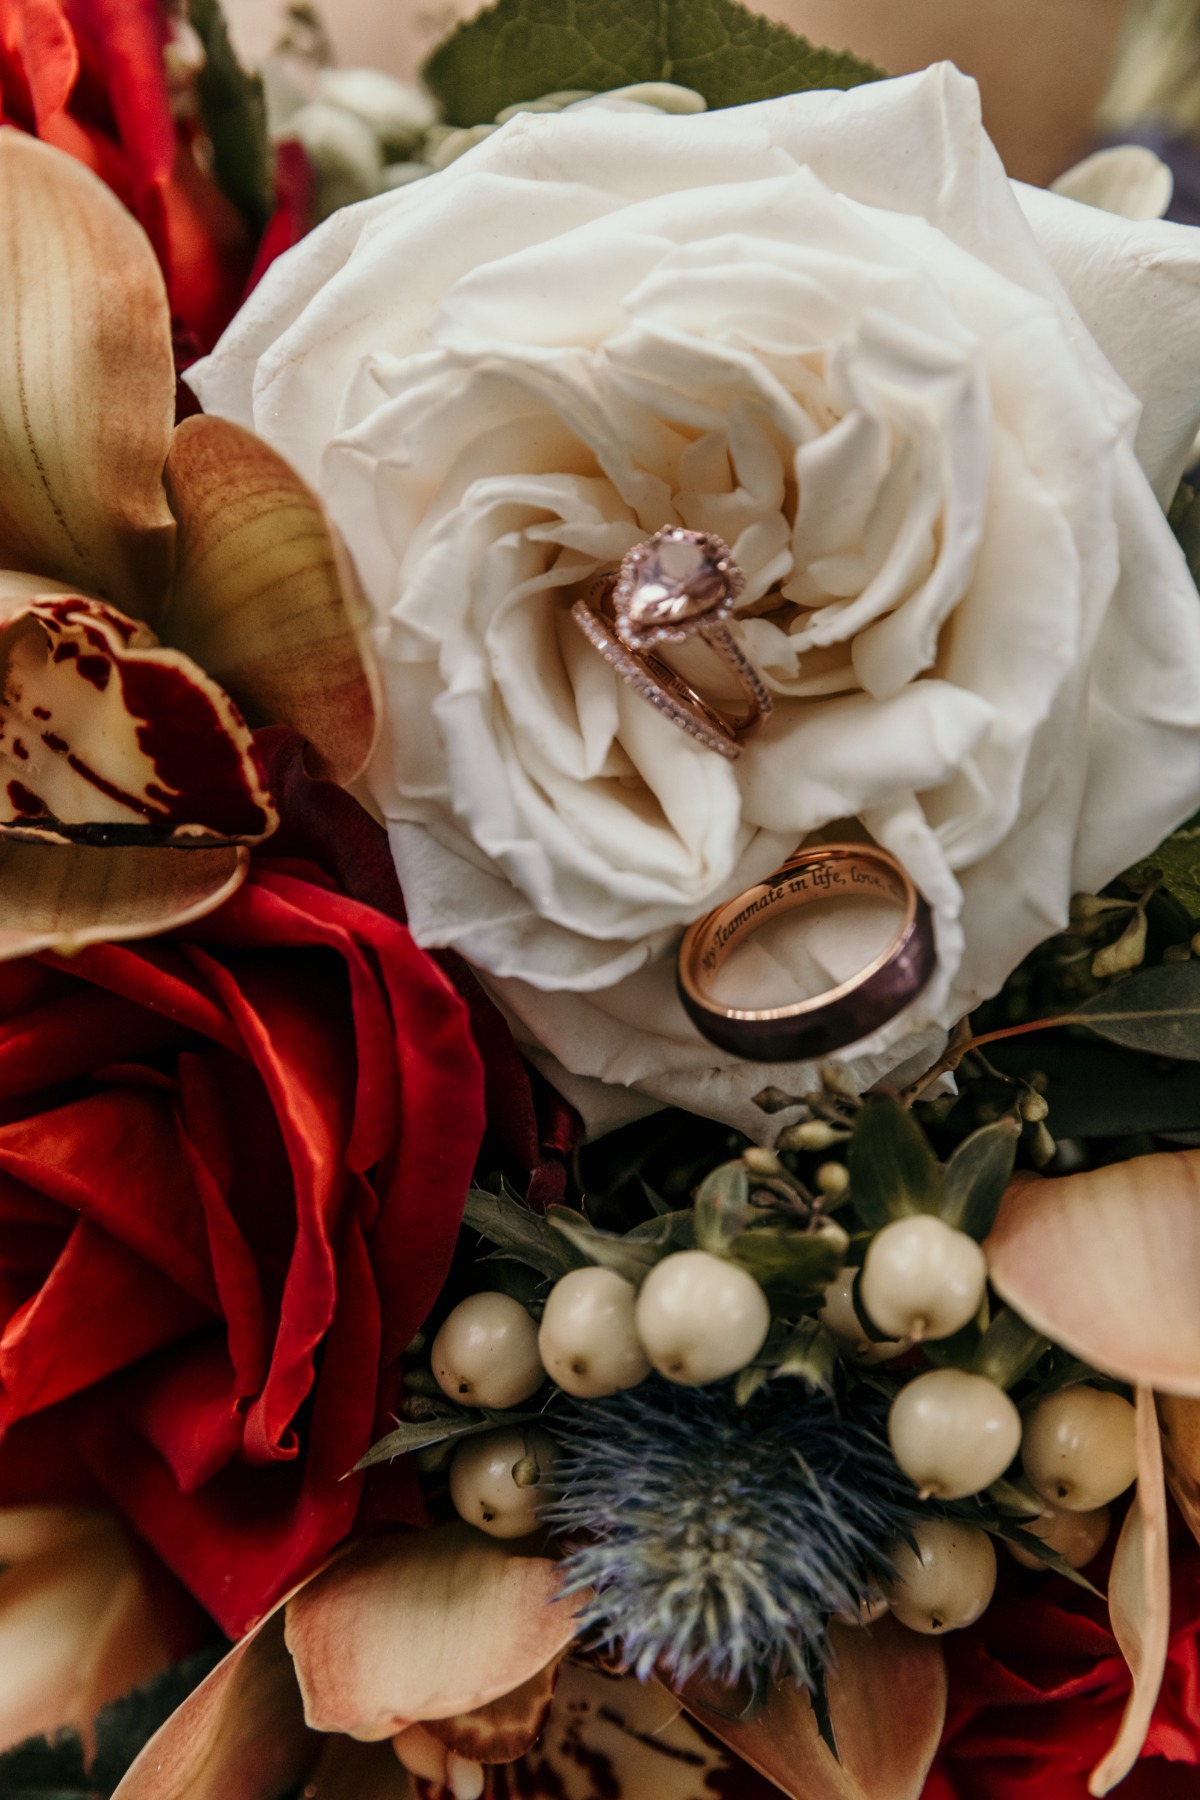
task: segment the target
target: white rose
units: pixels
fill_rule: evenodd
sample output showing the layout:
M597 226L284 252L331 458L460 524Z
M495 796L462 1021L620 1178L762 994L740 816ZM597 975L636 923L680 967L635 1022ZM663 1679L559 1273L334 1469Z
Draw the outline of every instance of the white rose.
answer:
M856 823L902 859L935 911L940 970L906 1014L853 1051L864 1079L924 1052L1066 916L1070 893L1104 884L1200 803L1200 602L1163 514L1200 421L1200 236L1183 228L1116 218L1057 196L1013 189L981 127L975 85L947 66L847 93L813 93L691 118L605 110L517 117L440 175L340 215L277 265L194 381L206 408L254 426L315 484L354 551L375 609L390 712L373 778L419 941L466 954L596 1121L595 1080L608 1085L607 1119L663 1099L764 1132L752 1095L770 1082L800 1092L812 1071L732 1061L696 1036L673 995L672 958L682 925L770 870L807 834ZM747 574L736 633L775 691L774 714L733 765L699 746L623 684L573 625L568 608L592 573L668 522L721 533ZM784 982L839 979L861 962L871 921L849 908L748 952L745 975L777 1000Z

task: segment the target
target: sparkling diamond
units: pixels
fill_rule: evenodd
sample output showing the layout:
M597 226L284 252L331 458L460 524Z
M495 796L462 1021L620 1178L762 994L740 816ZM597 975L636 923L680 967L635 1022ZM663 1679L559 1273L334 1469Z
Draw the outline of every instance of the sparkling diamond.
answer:
M703 625L726 617L743 582L723 542L711 534L672 530L662 532L638 547L625 559L614 597L618 631L627 643L641 647L654 642L682 641Z

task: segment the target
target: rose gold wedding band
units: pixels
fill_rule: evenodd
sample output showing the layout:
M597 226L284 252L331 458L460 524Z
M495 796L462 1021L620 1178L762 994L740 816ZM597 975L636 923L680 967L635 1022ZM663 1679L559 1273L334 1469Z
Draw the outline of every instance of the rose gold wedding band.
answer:
M666 527L625 555L617 574L600 578L572 608L573 618L596 650L667 719L730 761L741 753L740 739L772 711L772 698L759 673L741 651L726 621L745 582L725 543L716 535ZM703 639L732 672L747 705L744 715L733 716L716 707L653 650L663 643L683 643L694 636Z
M764 1063L815 1060L864 1038L899 1014L926 986L936 967L932 914L904 869L888 852L871 845L825 844L796 851L776 873L709 912L686 929L679 953L676 982L684 1009L703 1036L730 1054ZM885 949L851 979L811 998L778 1008L755 1010L727 1007L710 996L709 985L736 947L773 917L819 900L886 897L901 906L899 929Z

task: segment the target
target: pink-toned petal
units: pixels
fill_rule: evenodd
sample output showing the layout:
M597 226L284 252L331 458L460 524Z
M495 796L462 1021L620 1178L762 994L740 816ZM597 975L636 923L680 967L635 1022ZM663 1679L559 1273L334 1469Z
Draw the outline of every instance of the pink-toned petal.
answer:
M511 1763L531 1748L543 1730L552 1702L562 1657L557 1655L547 1666L517 1688L475 1710L439 1720L430 1720L424 1728L445 1748L461 1756L485 1764Z
M284 1644L282 1613L276 1613L255 1633L241 1641L148 1742L116 1790L112 1800L277 1800L301 1782L317 1758L319 1744L305 1728L292 1665Z
M739 1758L794 1800L864 1800L863 1788L834 1757L822 1739L808 1693L792 1680L776 1683L764 1704L747 1714L745 1699L713 1684L691 1681L679 1694L691 1716Z
M1178 1396L1161 1395L1158 1400L1167 1482L1177 1506L1196 1539L1200 1543L1200 1401Z
M147 1591L122 1529L108 1516L57 1509L22 1509L14 1515L0 1513L0 1554L7 1565L0 1573L0 1751L31 1736L72 1728L89 1743L94 1720L100 1708L156 1674L171 1661Z
M844 1769L857 1781L868 1800L918 1800L940 1739L946 1712L947 1682L943 1647L938 1641L912 1632L887 1615L866 1629L830 1624L830 1643L833 1659L827 1679L828 1706Z
M371 1740L391 1737L411 1723L453 1717L489 1703L533 1678L574 1636L573 1604L557 1600L558 1574L551 1560L524 1554L465 1525L452 1525L363 1544L312 1582L287 1605L287 1632L310 1727Z
M159 648L148 629L98 601L56 596L34 600L0 627L0 825L8 835L59 843L257 842L270 833L279 822L249 730L231 699L201 669L177 651Z
M0 366L0 564L77 585L140 617L156 617L166 597L175 529L161 482L174 416L173 359L166 292L156 258L142 229L103 183L73 158L9 126L0 130L0 312L6 339Z
M986 1245L990 1276L999 1294L1030 1324L1095 1367L1130 1382L1178 1394L1200 1396L1200 1156L1198 1150L1144 1156L1058 1179L1020 1178L1011 1184Z
M1170 1629L1170 1583L1165 1490L1161 1442L1154 1395L1148 1388L1137 1389L1138 1488L1120 1534L1110 1574L1108 1595L1112 1630L1133 1674L1133 1687L1116 1740L1089 1780L1088 1791L1092 1796L1103 1796L1125 1778L1140 1756L1166 1668Z
M364 767L375 740L379 713L377 673L368 635L369 616L350 559L328 524L315 494L268 445L232 423L214 417L193 417L176 429L166 469L167 492L179 527L179 555L166 636L221 682L255 724L288 724L309 740L312 772L345 783Z
M90 943L147 937L190 922L216 909L240 887L249 869L249 853L241 846L194 850L124 847L109 850L78 845L56 846L0 840L0 962L50 949L66 954Z

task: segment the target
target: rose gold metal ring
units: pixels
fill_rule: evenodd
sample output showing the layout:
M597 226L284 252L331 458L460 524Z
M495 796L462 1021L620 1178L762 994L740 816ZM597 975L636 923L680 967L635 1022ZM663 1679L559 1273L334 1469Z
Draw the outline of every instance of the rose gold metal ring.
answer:
M717 907L687 928L678 955L677 986L684 1009L703 1036L731 1054L764 1063L818 1059L865 1037L898 1015L926 986L936 968L932 915L902 866L885 851L872 845L826 844L798 850L773 875ZM776 915L823 900L855 897L893 900L902 909L898 929L887 947L851 979L811 998L776 1008L756 1010L727 1007L710 996L710 983L737 946Z
M759 673L740 650L726 622L745 581L723 540L715 535L668 526L626 554L616 575L601 577L572 608L573 618L596 650L667 719L730 761L742 753L740 740L772 711L772 698ZM653 651L663 643L682 643L695 636L704 640L730 669L744 697L747 711L738 717L726 713L705 697Z

